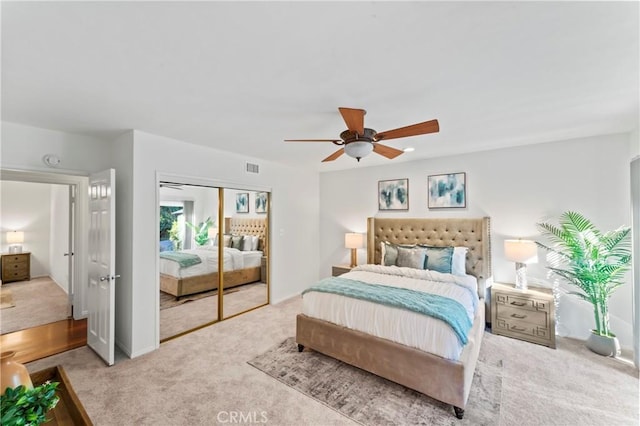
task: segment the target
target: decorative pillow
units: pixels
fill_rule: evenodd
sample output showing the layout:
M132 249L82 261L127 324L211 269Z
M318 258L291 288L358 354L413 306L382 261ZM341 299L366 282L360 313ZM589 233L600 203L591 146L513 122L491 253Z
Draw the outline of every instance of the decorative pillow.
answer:
M230 247L233 248L240 250L242 249L243 237L242 235L233 235L232 234L231 239Z
M401 246L397 248L397 260L396 264L400 267L407 267L417 269L425 269L425 265L427 261L426 257L427 250L423 248L406 248Z
M244 235L242 241L242 246L241 250L244 251L251 251L252 249L253 241L253 237L249 235Z
M258 236L252 236L252 249L253 251L260 250L259 245L260 247L260 237Z
M419 245L427 250L426 254L427 258L426 269L432 270L444 273L452 273L452 260L454 249L453 247L432 247L434 246Z
M223 246L226 247L231 247L231 243L232 235L228 234L224 234L223 239L224 237Z
M468 247L454 247L451 266L451 273L454 275L466 275L466 256L468 251Z
M397 265L398 247L406 248L414 248L414 245L398 245L383 241L381 244L381 265L388 266L392 266Z

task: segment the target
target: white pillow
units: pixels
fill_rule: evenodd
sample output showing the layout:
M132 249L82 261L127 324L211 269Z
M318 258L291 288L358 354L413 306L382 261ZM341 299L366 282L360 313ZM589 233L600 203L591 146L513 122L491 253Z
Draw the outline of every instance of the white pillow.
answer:
M253 236L248 235L244 235L243 238L242 242L241 251L251 251L253 246Z
M454 247L454 250L452 258L451 273L454 275L466 275L466 255L468 251L468 247Z
M258 250L260 240L258 236L252 236L252 246L251 250L255 251Z

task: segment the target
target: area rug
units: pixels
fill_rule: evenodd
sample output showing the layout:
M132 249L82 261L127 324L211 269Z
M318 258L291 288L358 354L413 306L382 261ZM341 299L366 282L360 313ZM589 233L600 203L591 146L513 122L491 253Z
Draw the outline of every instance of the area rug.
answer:
M484 425L491 426L499 424L502 387L502 360L494 360L492 366L489 362L478 360L471 391L463 419L458 421L451 406L370 373L314 351L306 350L299 354L294 338L288 338L279 345L247 363L291 387L341 413L351 419L363 425Z
M13 301L13 297L11 291L12 290L4 289L0 289L0 309L15 307L15 303Z

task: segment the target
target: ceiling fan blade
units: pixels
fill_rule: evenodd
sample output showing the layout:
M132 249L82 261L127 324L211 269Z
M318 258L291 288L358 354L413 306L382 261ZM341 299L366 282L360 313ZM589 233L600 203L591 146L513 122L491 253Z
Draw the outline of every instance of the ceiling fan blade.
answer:
M344 152L344 148L341 148L329 156L325 158L322 162L327 162L332 161L336 159L341 156Z
M339 139L303 139L299 140L283 140L286 142L341 142L341 140Z
M375 134L375 140L386 140L414 136L424 134L439 132L439 125L437 119L428 121L408 126L387 131Z
M358 135L364 135L364 116L366 113L366 111L362 109L355 109L349 108L339 107L339 110L349 130L357 132Z
M382 145L378 143L373 143L373 151L381 155L390 159L392 159L404 153L404 151L384 145Z

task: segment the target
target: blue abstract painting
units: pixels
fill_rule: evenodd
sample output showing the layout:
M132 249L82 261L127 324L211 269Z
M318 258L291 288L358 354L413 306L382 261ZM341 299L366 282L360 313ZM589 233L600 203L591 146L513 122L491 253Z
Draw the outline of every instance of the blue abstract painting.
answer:
M379 210L408 210L408 179L399 179L393 180L379 181L378 188L378 192Z
M428 176L428 208L462 208L466 207L466 173L457 173L437 175Z

